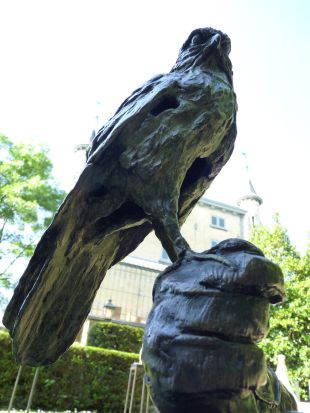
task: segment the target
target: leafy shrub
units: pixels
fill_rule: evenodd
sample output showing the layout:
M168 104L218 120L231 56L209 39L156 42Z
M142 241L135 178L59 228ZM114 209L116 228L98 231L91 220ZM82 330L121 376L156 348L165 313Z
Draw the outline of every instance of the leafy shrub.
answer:
M127 325L119 324L111 322L98 322L93 325L90 329L88 340L88 345L92 346L121 351L128 352L139 353L142 345L142 340L144 329L140 327L138 327Z
M88 347L82 347L74 345L53 365L40 368L32 404L32 409L54 410L62 411L69 410L95 410L99 413L123 413L130 364L138 360L138 355L112 350ZM0 333L0 406L7 408L18 369L18 365L13 360L11 348L11 339L7 333ZM13 407L19 409L26 407L35 369L24 366L21 375Z

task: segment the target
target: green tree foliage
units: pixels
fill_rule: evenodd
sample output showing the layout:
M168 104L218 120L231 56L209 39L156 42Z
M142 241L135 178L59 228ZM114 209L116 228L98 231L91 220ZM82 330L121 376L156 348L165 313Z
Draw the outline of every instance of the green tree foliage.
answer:
M270 329L268 337L262 342L262 346L267 356L269 363L275 368L278 354L284 354L286 358L286 362L292 382L299 381L301 388L301 396L307 397L307 383L310 376L310 336L309 332L310 320L309 306L310 300L310 242L306 252L302 257L290 241L286 229L280 224L278 216L275 216L272 228L265 226L256 227L252 232L251 237L251 241L260 248L262 249L267 258L278 264L284 273L287 299L285 303L275 306L271 308Z
M26 144L16 144L0 133L0 286L9 287L10 271L13 264L21 257L30 257L33 252L38 236L49 223L53 214L64 197L65 193L57 187L52 177L52 165L45 148Z
M99 322L94 324L91 328L88 336L88 340L87 344L90 346L100 347L108 349L113 349L128 352L139 353L142 346L142 341L144 330L144 328L127 325L119 324L111 322Z

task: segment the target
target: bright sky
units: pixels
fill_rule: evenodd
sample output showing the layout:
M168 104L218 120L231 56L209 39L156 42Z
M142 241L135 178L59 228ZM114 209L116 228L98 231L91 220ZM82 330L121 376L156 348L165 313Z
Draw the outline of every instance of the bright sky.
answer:
M308 183L309 177L310 134L309 109L310 83L310 2L306 0L203 0L178 1L158 0L154 1L142 0L26 1L0 0L0 132L17 141L31 140L48 143L57 178L67 190L72 184L72 175L76 167L73 148L76 144L87 142L94 124L95 115L99 115L101 124L112 115L119 104L136 88L155 74L169 71L175 61L179 48L194 28L210 26L226 32L232 40L231 58L234 68L234 81L239 104L237 145L233 156L220 174L207 196L224 202L233 203L243 194L244 163L241 159L241 152L247 152L252 181L257 192L264 200L261 219L268 224L273 213L278 212L292 239L300 249L304 249L310 228Z

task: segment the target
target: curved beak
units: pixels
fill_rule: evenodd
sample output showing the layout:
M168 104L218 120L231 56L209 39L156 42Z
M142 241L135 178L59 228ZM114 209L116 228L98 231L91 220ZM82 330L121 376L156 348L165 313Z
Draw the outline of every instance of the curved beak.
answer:
M218 49L220 49L221 45L221 35L217 33L218 34L214 34L211 38L209 44L209 46L212 46Z

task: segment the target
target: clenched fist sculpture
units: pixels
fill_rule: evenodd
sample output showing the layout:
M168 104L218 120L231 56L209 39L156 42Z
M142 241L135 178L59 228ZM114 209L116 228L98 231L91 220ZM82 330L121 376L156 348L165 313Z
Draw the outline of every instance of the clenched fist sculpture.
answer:
M280 268L265 258L262 252L251 243L238 239L230 239L220 243L203 255L181 260L171 266L157 278L153 292L153 308L149 316L144 336L142 356L146 371L146 382L150 387L153 400L161 413L282 413L297 410L294 399L280 382L272 371L267 368L263 352L256 344L266 336L269 328L269 304L280 302L284 299L283 277ZM222 257L222 262L215 258Z

